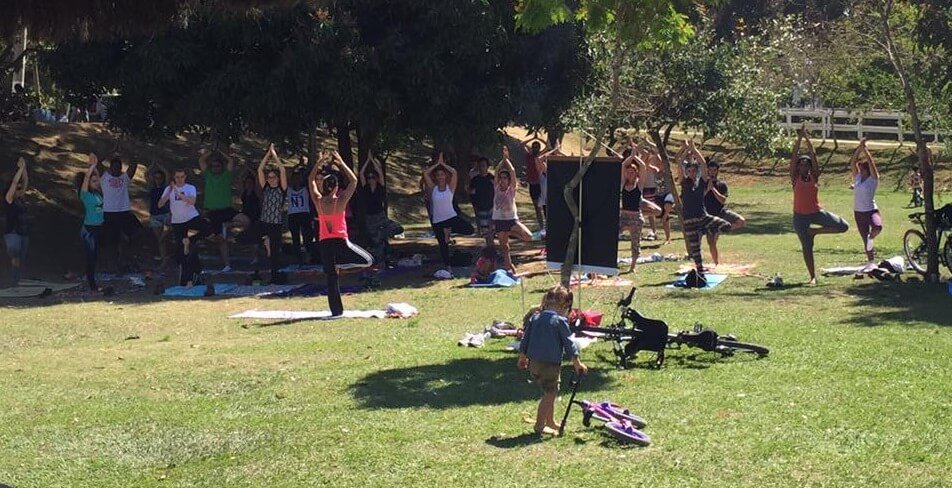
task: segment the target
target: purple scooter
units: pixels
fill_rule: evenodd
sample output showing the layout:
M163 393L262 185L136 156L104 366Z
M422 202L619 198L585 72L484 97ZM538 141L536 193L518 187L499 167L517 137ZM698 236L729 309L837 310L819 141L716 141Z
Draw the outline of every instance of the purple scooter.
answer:
M590 427L592 418L604 423L607 431L621 443L631 443L642 446L650 446L650 438L638 429L642 428L647 425L644 419L636 415L631 414L630 411L612 402L602 402L576 401L575 397L581 378L575 375L571 382L571 395L559 429L559 436L563 434L569 413L573 404L577 404L583 409L583 425Z

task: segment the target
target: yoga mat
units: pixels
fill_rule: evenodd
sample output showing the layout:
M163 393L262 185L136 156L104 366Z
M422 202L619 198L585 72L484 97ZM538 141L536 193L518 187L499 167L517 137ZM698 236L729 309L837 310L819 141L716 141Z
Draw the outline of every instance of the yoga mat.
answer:
M321 320L328 319L331 315L331 311L269 311L249 310L241 313L229 316L229 318L263 319L280 320L301 320L312 319ZM348 310L344 312L344 318L385 318L387 314L385 310Z
M728 277L728 275L722 274L706 274L704 276L707 281L707 286L698 289L704 290L708 290L713 288L725 281ZM687 275L685 274L675 281L675 283L681 282L683 283ZM681 288L672 283L673 284L666 285L666 288Z
M260 297L280 295L285 296L297 289L307 285L297 284L295 285L239 285L230 290L221 293L222 295L233 296L255 296Z
M204 297L206 289L206 285L196 285L191 288L187 288L183 286L176 286L165 289L163 295L169 297ZM225 295L239 286L235 284L219 283L214 285L215 293L217 295Z
M864 269L864 266L848 266L846 267L841 267L827 268L821 269L821 274L824 276L850 276L856 274L860 272Z
M50 288L54 293L67 290L78 287L80 283L55 283L36 280L25 280L20 280L19 286L15 287L0 289L0 298L16 298L35 297L41 295L45 288Z

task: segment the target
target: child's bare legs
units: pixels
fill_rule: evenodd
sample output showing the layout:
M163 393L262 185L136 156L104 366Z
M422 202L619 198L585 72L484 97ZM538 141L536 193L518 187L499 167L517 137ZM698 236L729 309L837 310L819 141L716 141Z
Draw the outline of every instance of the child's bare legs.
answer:
M538 406L535 427L535 432L543 433L546 427L557 431L559 427L554 420L554 415L555 401L558 391L551 391L543 393Z
M503 264L506 270L512 273L515 273L515 269L512 263L510 251L509 235L509 231L501 231L497 233L497 238L499 242L498 248L503 260Z

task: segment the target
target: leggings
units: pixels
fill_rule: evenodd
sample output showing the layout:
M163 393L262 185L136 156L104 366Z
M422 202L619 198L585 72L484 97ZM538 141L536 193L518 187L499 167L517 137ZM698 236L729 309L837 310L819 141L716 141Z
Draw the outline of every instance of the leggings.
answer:
M356 255L358 263L350 267L365 268L370 266L374 263L372 257L367 251L352 243L347 239L338 238L322 239L319 243L322 263L327 282L327 293L329 306L333 316L341 316L344 310L339 287L338 263L352 262L351 255Z
M868 259L872 260L874 256L872 239L882 231L883 225L881 214L877 209L870 211L854 211L854 216L858 231L863 241L864 249L867 254Z
M198 215L187 222L175 224L171 224L175 241L176 257L176 261L180 266L180 284L184 286L190 281L194 282L197 281L197 276L201 274L201 265L198 255L193 246L196 242L209 236L213 231L211 223ZM190 242L190 251L188 255L185 255L182 240L193 230L198 232L189 238Z
M304 251L311 255L313 250L314 238L315 234L314 229L314 220L310 213L304 212L288 214L288 223L293 246L298 259L299 263L303 260L303 254L301 249L302 241L303 240Z
M684 220L683 225L689 253L690 257L694 260L699 273L702 269L701 236L707 233L716 232L720 233L730 231L731 225L729 222L718 217L705 214L703 217Z
M273 282L281 269L280 262L281 249L283 241L283 224L259 222L261 236L268 238L270 249L269 260L271 279Z
M439 245L441 258L445 266L450 266L449 242L443 229L450 229L451 233L462 235L471 235L476 231L471 224L457 215L447 220L432 224L432 228Z
M644 223L643 215L641 211L637 211L621 210L620 215L620 228L629 230L630 235L632 259L632 264L636 264L637 260L640 255L641 247L641 235Z
M102 232L102 225L84 225L81 229L81 236L83 243L86 261L85 266L85 270L87 282L91 290L99 290L95 280L96 272L96 266L98 258L98 247Z
M848 231L849 227L845 220L840 217L822 209L817 212L810 214L800 214L794 213L793 218L793 228L801 243L803 252L813 253L814 237L810 232L811 225L816 225L820 227L832 229L837 233L843 233Z

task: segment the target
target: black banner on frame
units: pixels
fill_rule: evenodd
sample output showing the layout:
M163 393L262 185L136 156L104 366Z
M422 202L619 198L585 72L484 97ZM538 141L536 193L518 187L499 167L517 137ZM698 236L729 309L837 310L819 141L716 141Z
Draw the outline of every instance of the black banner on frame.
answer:
M576 255L575 271L580 272L618 275L618 241L620 201L620 160L613 158L597 158L587 172L575 194L577 200L581 189L581 253ZM546 240L547 268L560 269L564 261L573 223L572 216L565 201L563 191L566 186L579 170L580 162L579 157L549 157L547 169L547 231Z

